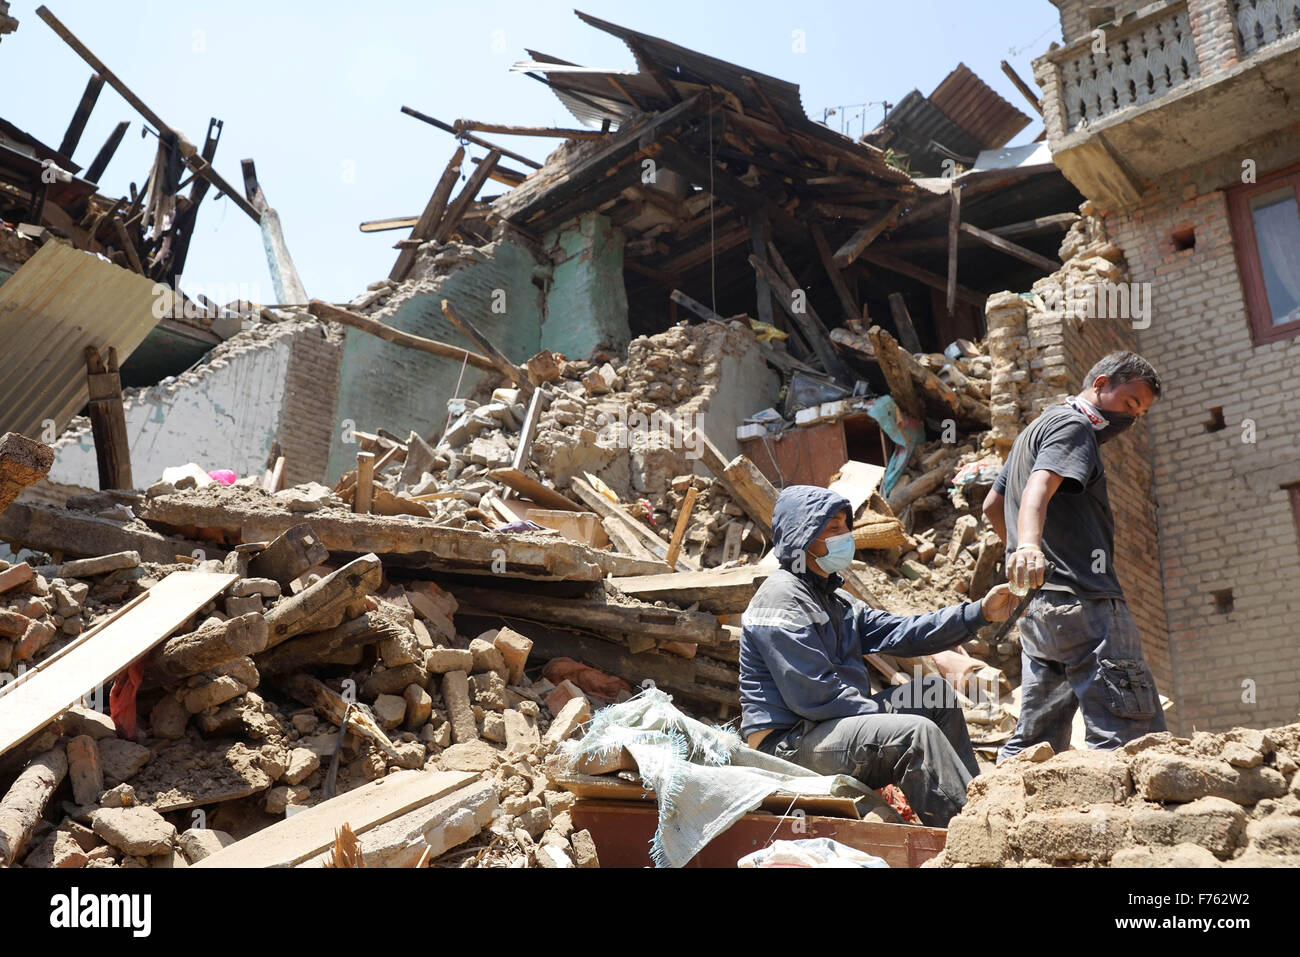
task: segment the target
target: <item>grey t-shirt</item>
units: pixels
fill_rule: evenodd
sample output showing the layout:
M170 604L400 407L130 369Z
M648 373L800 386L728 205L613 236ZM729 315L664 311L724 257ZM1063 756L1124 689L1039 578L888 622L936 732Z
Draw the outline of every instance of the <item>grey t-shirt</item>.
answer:
M1034 470L1049 470L1064 477L1048 504L1042 540L1044 556L1057 567L1044 588L1072 592L1081 598L1124 598L1113 568L1114 520L1108 501L1106 481L1098 443L1091 423L1083 414L1066 404L1048 407L1017 438L992 488L1003 496L1008 555L1018 546L1017 526L1019 505L1026 482Z

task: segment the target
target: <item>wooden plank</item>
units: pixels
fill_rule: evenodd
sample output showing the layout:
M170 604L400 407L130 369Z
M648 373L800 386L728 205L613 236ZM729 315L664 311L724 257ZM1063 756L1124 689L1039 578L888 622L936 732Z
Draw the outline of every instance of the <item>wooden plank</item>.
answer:
M775 488L749 458L742 454L735 457L728 465L724 473L728 481L738 497L736 501L763 531L767 538L771 538L772 515L778 494Z
M536 388L528 377L525 371L511 361L469 321L456 313L448 299L442 299L441 304L442 313L485 354L493 364L495 368L518 386L522 393L530 398Z
M512 470L523 475L530 462L532 446L541 414L550 405L550 396L544 389L536 389L529 402L511 466ZM503 497L508 499L516 490L509 486Z
M60 553L66 556L94 556L125 551L138 551L145 562L173 563L177 554L188 555L200 549L206 558L219 560L225 557L226 549L218 545L184 538L165 536L149 530L88 514L78 514L67 509L15 503L0 515L0 540L19 543L34 550ZM0 502L3 502L3 483L0 483Z
M900 342L909 353L918 353L922 351L919 339L904 300L900 293L895 292L889 294L888 299L893 319Z
M602 517L608 534L617 544L619 535L635 547L631 553L636 557L665 560L667 553L667 545L651 531L632 518L583 479L576 476L571 479L571 488L585 505ZM698 564L687 556L680 556L676 567L688 571L698 571Z
M376 336L392 343L442 357L462 362L486 371L497 371L497 365L487 357L449 344L400 331L370 318L318 300L311 300L307 310L315 317L335 322Z
M603 635L622 638L637 635L668 641L692 642L703 645L727 645L731 642L714 615L703 612L690 612L658 607L634 600L621 603L592 599L557 598L502 589L469 588L453 586L451 590L465 614L499 615L589 631Z
M769 240L770 226L762 215L752 215L748 218L749 222L751 253L766 263L767 254L766 249ZM757 318L768 325L774 325L771 290L761 271L755 271Z
M366 233L402 229L413 229L419 222L421 217L413 216L406 216L370 221L366 221L359 224L359 231Z
M836 266L842 269L852 264L881 233L896 220L904 205L903 201L899 200L877 218L861 227L834 253L833 260Z
M346 823L358 835L404 813L432 802L474 782L480 776L473 772L424 771L404 770L378 779L278 822L205 858L193 866L207 868L292 867L323 851L334 843L336 831Z
M825 370L835 378L848 380L849 375L829 338L829 334L805 296L803 309L795 309L795 291L768 262L763 262L751 254L747 259L755 272L764 276L769 284L775 291L777 300L791 320L800 328L805 338L810 344ZM769 244L769 255L773 248Z
M1040 116L1044 115L1041 99L1033 90L1019 75L1008 61L1004 59L999 63L1003 72L1017 89L1037 112Z
M967 223L960 223L960 230L985 244L1038 267L1050 274L1060 267L1060 263L1000 236Z
M675 567L677 558L680 552L681 545L699 491L692 485L687 491L683 502L680 507L678 515L665 559L666 563L671 567Z
M113 129L82 176L88 181L97 183L102 176L109 162L110 162L130 125L129 121L121 121Z
M187 571L172 573L140 596L140 601L129 612L85 632L65 648L0 689L0 754L22 742L91 690L107 682L178 629L202 607L236 579L234 574Z
M562 494L533 479L516 468L506 467L489 470L486 477L500 482L544 508L581 512L586 511L582 506L574 502Z
M744 610L760 584L770 575L771 569L754 565L733 568L709 569L691 573L675 573L611 578L610 583L622 593L646 602L663 600L682 605L698 603L701 610L716 614L733 614Z
M580 799L603 800L658 801L655 790L646 788L639 775L630 772L627 777L611 774L598 775L561 771L556 774L555 781L561 789L572 793ZM857 804L853 798L832 795L806 794L781 789L760 799L760 807L765 810L789 813L800 811L811 814L831 815L854 820L861 820Z

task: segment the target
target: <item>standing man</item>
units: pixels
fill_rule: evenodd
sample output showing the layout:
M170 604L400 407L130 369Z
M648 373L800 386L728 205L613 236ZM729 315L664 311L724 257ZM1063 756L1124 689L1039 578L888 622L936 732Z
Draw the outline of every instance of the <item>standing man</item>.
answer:
M1114 352L1099 360L1086 376L1083 391L1062 404L1049 407L1018 436L982 510L1007 547L1007 579L1020 594L1042 585L1021 619L1022 653L1021 713L1015 731L999 752L999 762L1038 742L1048 742L1057 753L1069 748L1073 714L1081 706L1090 748L1113 749L1144 734L1167 729L1153 677L1144 657L1139 633L1114 571L1114 525L1099 446L1129 428L1161 394L1158 374L1144 358L1131 352ZM1045 574L1048 560L1056 566L1049 578Z
M974 636L979 626L1008 617L1014 603L1007 585L998 586L979 603L968 602L917 616L895 616L869 607L840 589L854 553L849 502L837 493L815 486L791 486L781 491L772 514L773 546L781 567L760 586L743 615L739 661L743 735L750 746L826 775L845 773L874 788L897 783L924 825L943 827L965 805L967 784L978 771L961 708L944 679L930 675L873 695L864 655L877 652L915 657L954 646Z

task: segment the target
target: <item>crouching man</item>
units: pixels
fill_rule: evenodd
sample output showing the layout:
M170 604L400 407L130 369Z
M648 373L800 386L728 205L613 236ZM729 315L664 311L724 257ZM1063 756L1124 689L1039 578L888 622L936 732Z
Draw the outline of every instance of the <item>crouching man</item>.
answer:
M839 589L854 552L849 501L825 488L792 485L781 492L773 513L773 545L781 567L762 584L743 615L740 653L741 731L749 746L823 774L847 774L874 788L898 784L924 825L943 827L965 805L967 784L978 771L961 708L943 679L930 676L872 694L864 655L877 652L912 657L950 648L974 636L979 626L1008 617L1014 601L1006 585L997 586L983 599L916 616L895 616L871 608Z

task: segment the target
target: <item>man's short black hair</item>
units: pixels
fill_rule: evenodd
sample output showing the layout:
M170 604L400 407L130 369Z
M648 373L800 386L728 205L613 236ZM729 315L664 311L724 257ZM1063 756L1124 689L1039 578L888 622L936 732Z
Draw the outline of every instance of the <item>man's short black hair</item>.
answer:
M1151 364L1141 356L1133 352L1117 351L1107 355L1094 364L1086 376L1082 387L1086 388L1092 384L1098 376L1105 375L1111 384L1118 385L1132 381L1141 381L1147 384L1156 398L1161 395L1161 385L1159 375Z

